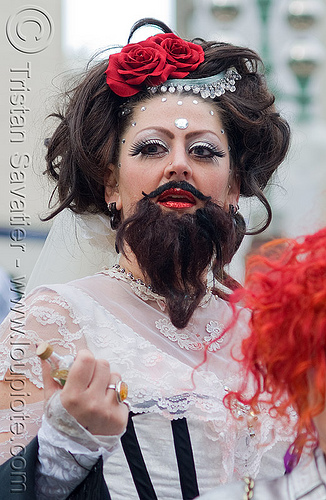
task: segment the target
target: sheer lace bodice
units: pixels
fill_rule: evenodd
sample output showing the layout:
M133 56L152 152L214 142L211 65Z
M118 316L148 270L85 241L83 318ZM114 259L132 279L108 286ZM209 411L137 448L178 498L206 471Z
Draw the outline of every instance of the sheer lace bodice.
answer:
M208 489L216 484L246 475L275 476L283 472L282 457L291 439L291 433L282 423L271 418L267 408L261 407L253 428L246 409L238 408L235 417L222 405L227 389L236 389L241 381L240 365L232 358L239 355L239 345L247 330L248 312L241 310L236 326L220 336L232 315L230 305L213 295L197 309L186 329L178 330L172 325L165 311L164 303L134 290L127 282L105 272L70 283L36 288L23 302L19 312L13 311L2 327L1 376L13 365L13 349L24 349L23 343L36 343L46 340L54 344L56 352L74 354L80 349L87 347L98 358L108 358L112 370L119 372L129 386L129 399L133 413L147 414L138 420L138 430L147 454L151 455L150 446L163 436L169 441L168 420L187 417L192 439L199 480ZM40 362L33 356L20 362L20 370L38 387L42 387ZM40 423L41 403L35 403L34 408L26 406L26 412L31 412L26 428L28 430L27 441ZM122 457L114 455L106 466L107 475L114 475L125 465ZM162 451L158 447L149 458L153 468L153 475L157 475ZM197 369L204 357L204 344L215 339L209 348L207 361ZM172 458L164 465L169 469L176 460ZM3 411L9 423L11 410ZM9 429L4 423L1 430Z

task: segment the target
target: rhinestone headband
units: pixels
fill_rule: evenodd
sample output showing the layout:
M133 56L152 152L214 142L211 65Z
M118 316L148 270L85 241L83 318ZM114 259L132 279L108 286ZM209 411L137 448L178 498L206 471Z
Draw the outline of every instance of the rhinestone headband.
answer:
M148 87L148 90L153 94L159 91L162 93L168 92L173 93L177 91L193 92L195 94L200 94L203 99L205 99L209 97L213 99L222 95L227 91L234 92L236 89L235 84L236 80L240 80L241 76L234 67L232 67L225 71L209 77L197 79L171 79L158 86Z

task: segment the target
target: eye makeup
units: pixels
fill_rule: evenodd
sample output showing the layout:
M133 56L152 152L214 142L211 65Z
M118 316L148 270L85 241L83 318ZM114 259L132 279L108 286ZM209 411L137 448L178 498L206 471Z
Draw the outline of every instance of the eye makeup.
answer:
M217 161L217 158L222 158L226 156L226 154L224 150L219 149L216 145L209 142L203 141L196 141L191 144L188 148L188 154L189 154L199 160L208 161L213 160Z
M129 155L133 157L141 154L144 156L159 156L169 151L167 144L163 141L159 139L147 139L143 140L140 140L133 144L131 146L129 150Z

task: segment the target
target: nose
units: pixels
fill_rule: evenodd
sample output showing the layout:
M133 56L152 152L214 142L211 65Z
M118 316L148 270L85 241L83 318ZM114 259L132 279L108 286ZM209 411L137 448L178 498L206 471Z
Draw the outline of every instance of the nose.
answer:
M192 177L192 169L189 163L189 159L185 151L178 151L173 154L174 155L169 157L169 161L165 169L164 174L166 179L171 180L187 180Z

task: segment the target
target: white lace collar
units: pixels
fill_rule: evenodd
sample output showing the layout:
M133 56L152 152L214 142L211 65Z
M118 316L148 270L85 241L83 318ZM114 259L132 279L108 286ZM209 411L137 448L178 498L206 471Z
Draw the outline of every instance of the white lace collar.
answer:
M152 300L156 302L159 306L163 312L166 308L166 298L158 294L153 291L150 285L146 285L141 279L134 278L133 273L127 272L117 264L110 268L105 268L98 274L104 274L117 279L125 282L129 284L133 292L140 298L145 301ZM208 286L206 292L199 305L199 307L206 307L212 295L212 288Z

